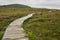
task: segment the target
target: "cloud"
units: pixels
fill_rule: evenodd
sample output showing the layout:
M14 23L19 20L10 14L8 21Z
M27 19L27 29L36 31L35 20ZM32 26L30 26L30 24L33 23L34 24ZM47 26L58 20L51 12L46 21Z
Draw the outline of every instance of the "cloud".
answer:
M18 3L16 4L23 4L28 5L32 7L39 7L52 8L60 8L60 0L0 0L0 5L12 4L16 3L14 4Z
M40 1L37 2L36 0L37 3L32 5L32 7L37 7L48 8L56 9L60 9L60 0L44 0Z

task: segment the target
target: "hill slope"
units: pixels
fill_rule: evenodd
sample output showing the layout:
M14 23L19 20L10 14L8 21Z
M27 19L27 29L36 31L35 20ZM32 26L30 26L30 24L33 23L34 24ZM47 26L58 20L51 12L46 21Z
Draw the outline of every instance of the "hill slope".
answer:
M25 5L19 4L8 4L10 5L6 5L0 6L1 7L13 8L30 8L30 7Z

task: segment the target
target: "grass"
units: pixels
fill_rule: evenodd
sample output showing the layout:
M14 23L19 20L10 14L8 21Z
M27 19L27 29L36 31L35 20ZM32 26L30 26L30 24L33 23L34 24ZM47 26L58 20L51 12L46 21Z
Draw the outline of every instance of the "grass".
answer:
M45 9L31 8L0 8L0 40L1 40L8 25L14 20L21 17L26 15L30 13L35 13L35 15L32 15L34 16L24 22L22 26L24 29L26 33L26 36L29 37L30 40L60 40L60 10L55 10ZM52 12L49 12L50 11Z
M43 13L39 15L37 12L33 17L32 17L26 21L25 21L23 25L22 25L26 32L26 36L29 37L30 40L60 40L60 13L59 13L55 11L56 12L50 12L52 13L46 12L41 12Z

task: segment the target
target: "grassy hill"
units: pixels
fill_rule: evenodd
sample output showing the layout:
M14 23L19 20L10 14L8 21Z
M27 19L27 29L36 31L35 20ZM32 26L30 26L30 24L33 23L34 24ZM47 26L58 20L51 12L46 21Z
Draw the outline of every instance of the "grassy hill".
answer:
M0 6L0 7L7 8L32 8L30 7L25 5L19 4L10 4L8 5L4 5Z
M46 9L42 9L38 8L40 9L36 8L13 8L15 9L11 8L0 8L0 39L1 40L1 38L2 38L5 31L8 25L14 20L21 17L31 13L36 13L33 15L34 16L24 22L22 26L24 29L26 33L26 36L29 37L30 40L60 40L60 10L54 10Z

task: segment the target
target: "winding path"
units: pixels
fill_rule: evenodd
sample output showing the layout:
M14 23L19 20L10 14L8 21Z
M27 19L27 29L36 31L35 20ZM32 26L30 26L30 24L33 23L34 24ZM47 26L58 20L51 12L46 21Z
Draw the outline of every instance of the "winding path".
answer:
M20 26L22 25L24 21L33 16L34 13L33 13L31 14L30 14L21 18L18 19L14 21L10 24L6 30L4 35L2 39L3 40L30 40L26 37L25 36L24 29Z

